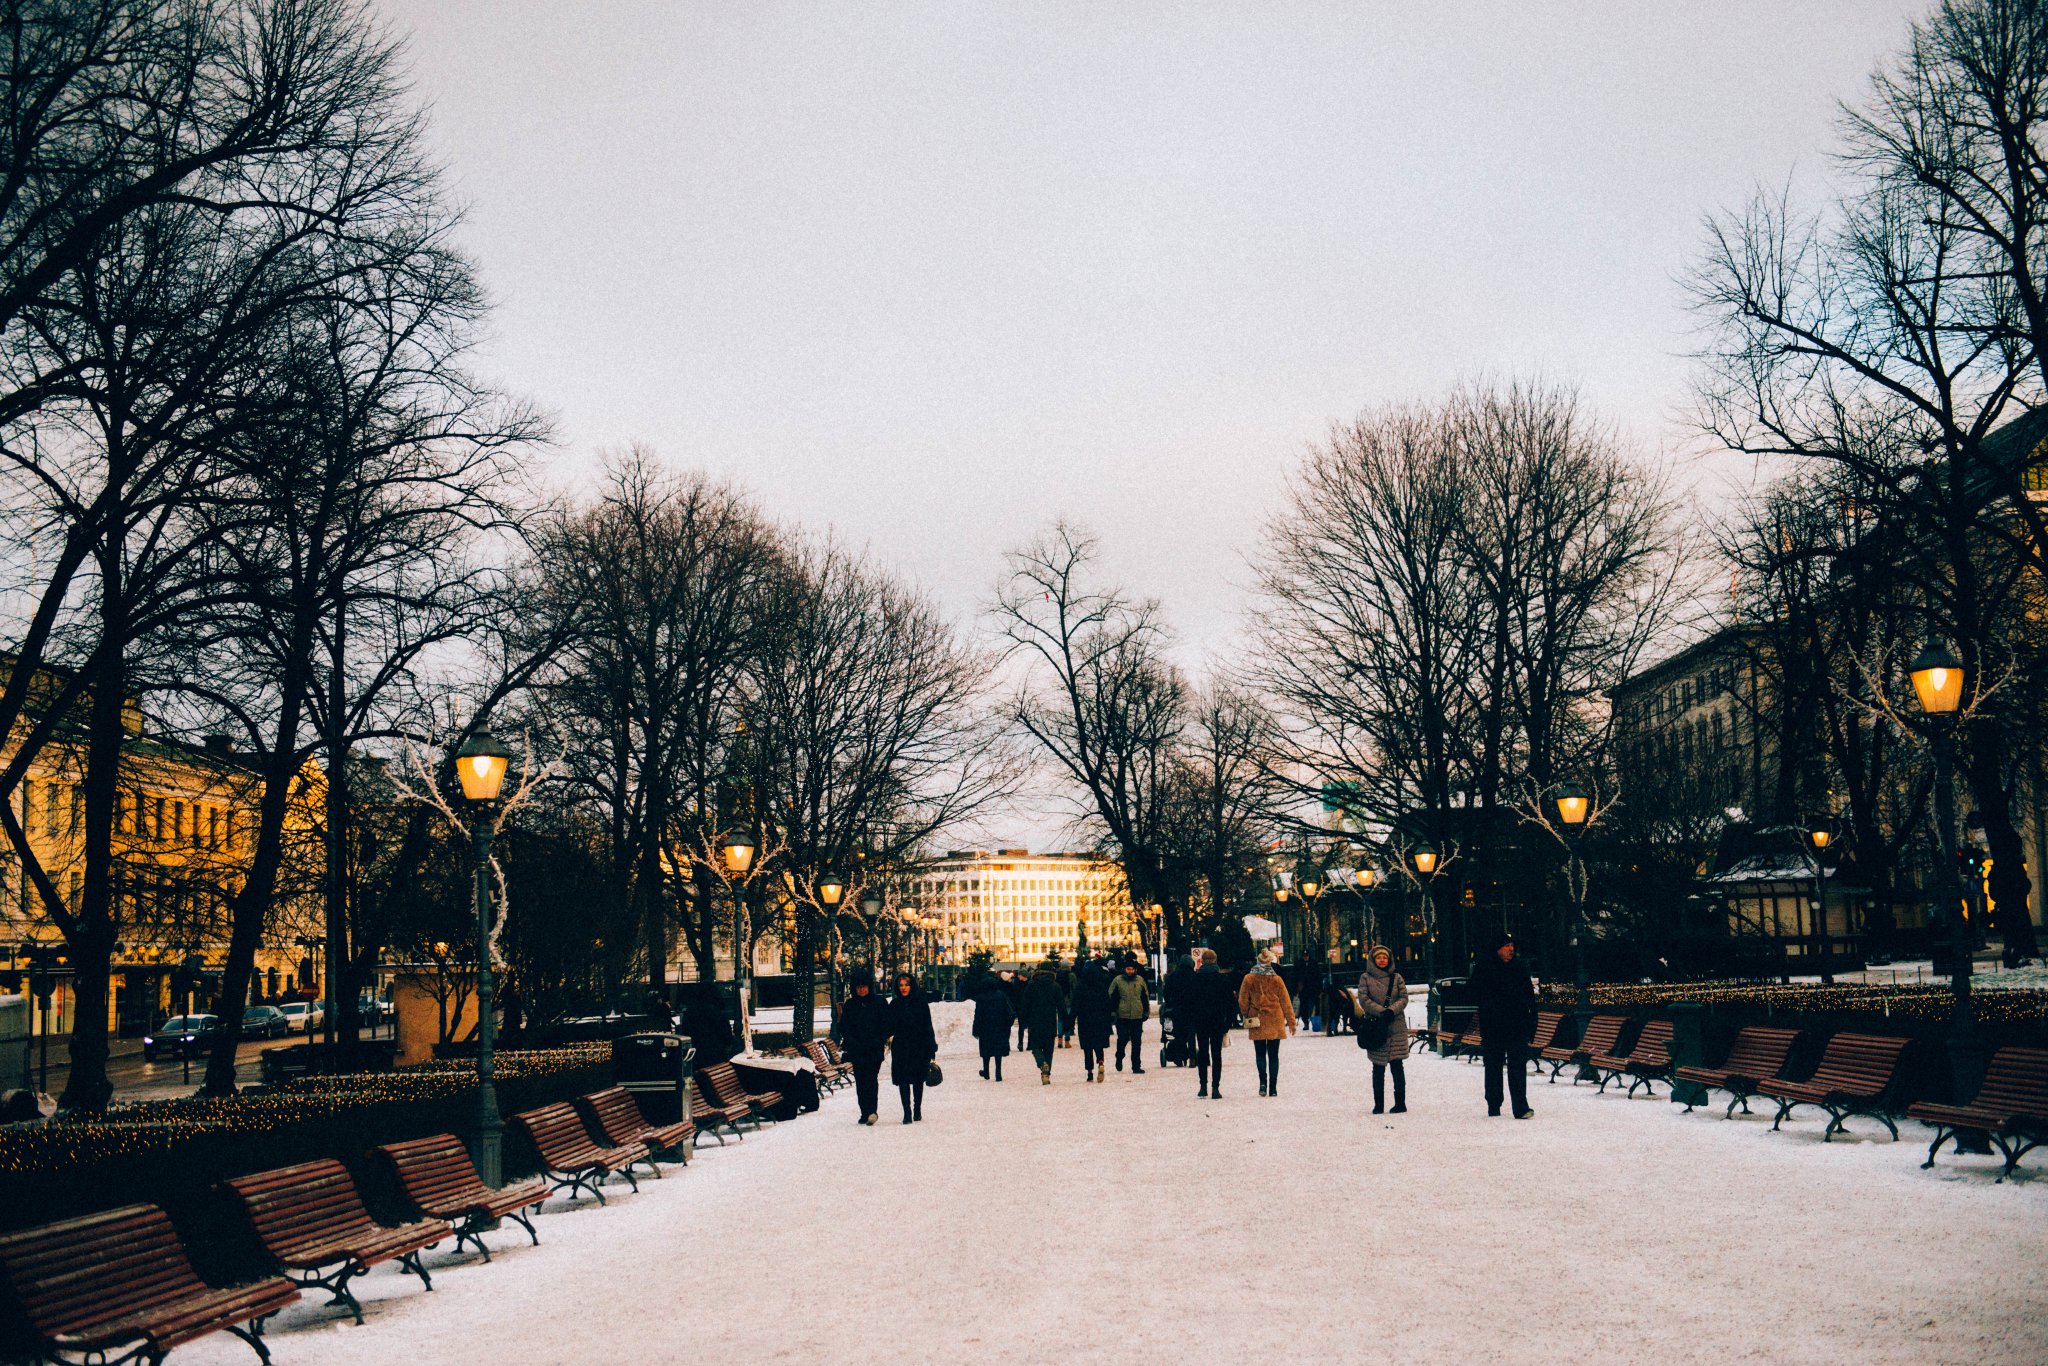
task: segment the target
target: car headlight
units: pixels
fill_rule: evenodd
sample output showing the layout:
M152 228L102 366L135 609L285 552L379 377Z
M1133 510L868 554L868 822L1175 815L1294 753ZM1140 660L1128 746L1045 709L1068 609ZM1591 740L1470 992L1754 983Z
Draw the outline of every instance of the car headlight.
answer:
M155 1041L151 1036L143 1036L142 1043L146 1046L152 1046Z

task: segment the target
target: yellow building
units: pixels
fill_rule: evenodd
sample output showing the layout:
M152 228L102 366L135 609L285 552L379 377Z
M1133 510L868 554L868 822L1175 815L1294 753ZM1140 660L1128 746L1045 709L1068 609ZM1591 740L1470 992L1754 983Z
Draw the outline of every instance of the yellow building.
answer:
M1138 942L1137 927L1122 870L1117 864L1091 854L1041 853L1010 849L994 851L956 851L914 867L908 890L912 907L942 917L950 956L961 958L978 949L988 949L1000 959L1036 959L1053 950L1071 958L1084 925L1090 947L1117 946Z
M230 906L252 854L260 778L223 737L211 737L201 746L144 734L140 707L132 703L123 710L128 739L123 748L112 851L115 873L117 940L107 1025L121 1035L138 1034L186 1004L170 998L172 973L191 955L216 974L226 962ZM81 746L62 732L35 757L10 801L34 856L72 910L80 904L83 878L84 773ZM0 954L11 972L26 967L25 945L63 943L15 849L0 840ZM267 935L250 993L257 999L273 998L301 984L319 960L304 961L305 948ZM57 972L47 1025L52 1035L72 1032L72 1004L68 967ZM18 735L0 750L0 763L11 761ZM41 1033L44 1012L35 1010L32 1028ZM61 671L45 668L53 686Z

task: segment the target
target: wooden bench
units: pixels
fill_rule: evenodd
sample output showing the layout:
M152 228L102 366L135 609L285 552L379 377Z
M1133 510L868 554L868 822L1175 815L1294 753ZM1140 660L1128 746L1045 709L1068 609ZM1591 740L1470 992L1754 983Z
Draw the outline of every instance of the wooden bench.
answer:
M701 1131L710 1132L724 1146L724 1131L729 1131L735 1137L743 1140L744 1135L738 1124L751 1116L751 1108L743 1103L730 1105L715 1104L706 1097L696 1077L692 1076L689 1083L691 1118Z
M1632 1078L1627 1095L1631 1099L1635 1088L1643 1085L1654 1098L1652 1079L1668 1075L1671 1064L1669 1049L1673 1033L1673 1023L1667 1020L1652 1020L1645 1023L1629 1055L1601 1054L1590 1057L1587 1064L1599 1076L1599 1089L1602 1094L1609 1081L1617 1082L1624 1073Z
M597 1197L601 1205L607 1203L600 1186L608 1176L622 1175L637 1194L637 1181L629 1168L647 1155L644 1145L637 1143L601 1148L591 1141L580 1116L568 1102L560 1102L515 1115L510 1122L528 1137L541 1161L544 1176L553 1182L551 1194L560 1194L565 1190L586 1192Z
M1968 1105L1958 1106L1922 1102L1908 1106L1907 1115L1937 1128L1923 1169L1932 1167L1939 1148L1963 1130L1982 1130L1998 1145L2005 1164L1997 1180L2002 1181L2015 1170L2019 1161L2029 1151L2048 1143L2048 1050L2009 1046L2000 1048L1989 1063L1983 1083Z
M1552 1046L1544 1048L1537 1056L1539 1065L1546 1063L1551 1066L1549 1081L1553 1084L1563 1066L1575 1064L1589 1065L1594 1055L1610 1054L1615 1047L1626 1018L1622 1016L1594 1016L1587 1025L1584 1037L1574 1046ZM1583 1078L1575 1077L1575 1085Z
M772 1108L781 1104L783 1100L782 1092L751 1093L746 1090L730 1062L720 1062L698 1069L694 1075L706 1085L719 1103L726 1105L745 1104L755 1119L757 1128L761 1117L773 1120Z
M247 1341L265 1364L271 1359L261 1336L263 1320L300 1298L289 1279L272 1278L226 1289L214 1289L198 1279L166 1213L156 1205L138 1204L0 1236L0 1269L41 1355L62 1363L65 1353L103 1363L145 1362L156 1366L172 1348L220 1330Z
M537 1212L548 1195L547 1182L537 1177L495 1190L483 1184L464 1145L455 1135L447 1134L375 1147L370 1150L390 1167L409 1200L424 1214L452 1224L458 1250L466 1243L473 1243L488 1263L491 1253L480 1235L507 1217L524 1227L537 1247L539 1239L527 1213Z
M695 1125L687 1119L676 1124L657 1126L648 1123L631 1093L621 1086L616 1086L577 1098L576 1105L590 1123L616 1148L625 1149L637 1144L645 1150L644 1162L658 1179L662 1176L655 1154L672 1152L686 1165L695 1132Z
M1476 1014L1460 1029L1437 1028L1431 1033L1440 1056L1447 1058L1457 1056L1463 1051L1473 1055L1478 1053L1483 1042L1481 1030Z
M1565 1016L1563 1012L1539 1011L1536 1018L1536 1024L1528 1044L1528 1051L1531 1058L1540 1059L1544 1050L1552 1046L1556 1032Z
M334 1296L329 1306L347 1306L361 1324L362 1307L347 1287L350 1281L381 1262L394 1260L421 1279L428 1292L433 1286L418 1254L454 1234L450 1225L435 1217L395 1227L381 1226L370 1216L347 1169L337 1160L324 1159L228 1180L222 1185L240 1202L259 1241L301 1289L323 1288Z
M1718 1068L1680 1066L1672 1073L1676 1079L1727 1092L1731 1097L1723 1119L1730 1118L1739 1103L1745 1114L1751 1113L1747 1101L1760 1082L1778 1079L1801 1030L1744 1026L1738 1033L1722 1066ZM1694 1108L1688 1103L1686 1113Z
M1813 1104L1829 1112L1830 1120L1823 1139L1830 1142L1834 1132L1843 1131L1846 1117L1860 1114L1880 1119L1896 1142L1898 1129L1889 1112L1901 1054L1909 1039L1842 1033L1830 1038L1815 1074L1807 1082L1760 1081L1755 1092L1779 1101L1779 1109L1772 1128L1774 1132L1797 1104Z
M812 1041L803 1045L804 1054L814 1063L820 1083L830 1089L837 1089L852 1083L852 1068L848 1065L834 1062L822 1042Z

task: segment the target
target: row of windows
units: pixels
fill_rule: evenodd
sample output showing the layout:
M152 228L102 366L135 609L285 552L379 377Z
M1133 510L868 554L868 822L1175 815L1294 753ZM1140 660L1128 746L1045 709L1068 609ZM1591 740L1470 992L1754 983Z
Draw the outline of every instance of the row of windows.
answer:
M130 791L118 793L115 826L117 833L195 849L218 850L231 847L237 842L237 809ZM22 822L25 829L34 829L39 814L46 837L77 836L83 826L84 796L82 785L46 781L22 781Z

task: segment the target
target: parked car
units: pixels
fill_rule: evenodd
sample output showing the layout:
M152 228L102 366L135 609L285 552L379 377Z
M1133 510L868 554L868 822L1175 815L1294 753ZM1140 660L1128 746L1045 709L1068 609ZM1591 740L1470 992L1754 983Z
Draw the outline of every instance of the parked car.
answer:
M380 1022L389 1016L392 1011L391 1003L373 995L365 994L358 998L358 1015L367 1022Z
M144 1061L154 1062L162 1054L178 1057L204 1053L220 1029L218 1017L209 1014L170 1017L161 1028L142 1037Z
M319 1002L291 1002L281 1006L280 1011L286 1018L291 1031L311 1034L324 1025L324 1013Z
M275 1006L253 1006L245 1009L242 1021L242 1035L246 1038L261 1038L272 1039L282 1037L292 1031L289 1019Z

